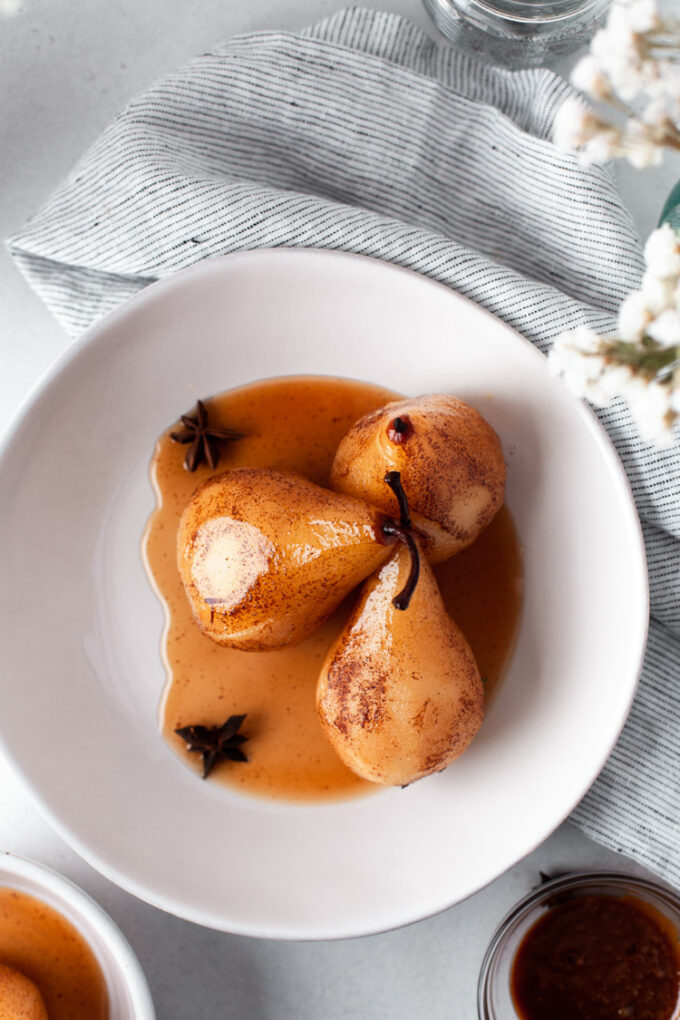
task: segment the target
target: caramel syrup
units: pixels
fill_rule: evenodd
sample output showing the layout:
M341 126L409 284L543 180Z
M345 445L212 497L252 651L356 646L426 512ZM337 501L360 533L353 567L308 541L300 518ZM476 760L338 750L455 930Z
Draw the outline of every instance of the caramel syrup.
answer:
M215 472L202 463L192 475L181 466L186 448L170 441L171 427L158 441L150 469L158 505L147 526L144 542L145 563L167 613L162 648L167 680L161 707L161 731L169 745L200 772L200 755L186 753L185 744L173 731L189 724L218 725L230 715L248 713L242 732L250 738L244 747L249 763L221 763L212 774L223 783L250 795L302 802L333 800L375 791L377 786L357 777L341 762L324 737L315 709L315 685L327 650L344 625L354 600L350 596L320 630L297 646L262 652L245 652L219 646L200 632L191 612L176 565L176 537L180 516L193 491L214 473L241 466L268 466L296 471L319 485L326 485L338 442L361 416L400 396L384 388L344 379L305 377L267 380L221 394L205 402L211 423L236 429L246 438L223 446L221 460ZM468 638L479 663L488 695L493 691L510 653L521 606L521 561L517 537L508 511L504 507L473 547L435 568L447 607Z
M108 996L104 977L94 954L83 937L69 921L53 908L32 896L11 888L0 888L0 962L20 972L36 985L41 994L50 1020L106 1020L109 1016Z
M630 1017L636 1020L675 1020L680 1002L680 956L677 931L666 917L649 904L632 896L618 897L594 894L567 900L547 911L526 933L516 953L511 969L511 994L518 1016L523 1020L607 1020L617 1017Z

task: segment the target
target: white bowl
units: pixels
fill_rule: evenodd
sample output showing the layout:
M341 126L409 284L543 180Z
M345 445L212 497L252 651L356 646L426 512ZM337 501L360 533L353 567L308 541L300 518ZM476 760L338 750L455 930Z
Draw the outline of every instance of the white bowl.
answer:
M73 925L83 937L95 955L102 971L108 992L111 1020L154 1020L155 1014L147 982L139 963L130 946L116 925L97 903L78 887L55 871L33 861L4 851L0 856L0 887L12 888L32 896L53 908Z
M413 273L361 257L314 251L264 250L208 261L148 288L77 342L30 398L0 450L0 534L4 546L0 583L0 705L0 741L26 786L65 839L109 878L155 905L201 924L260 937L317 938L361 935L406 923L443 909L483 886L539 844L567 815L597 776L622 728L633 697L647 631L647 595L644 550L630 491L619 461L593 414L548 374L544 356L507 326L454 292ZM164 615L141 566L140 539L154 501L147 470L156 437L198 398L270 375L332 375L364 379L412 395L443 390L476 404L502 438L508 466L507 499L523 545L526 583L524 612L513 660L473 746L447 771L410 786L343 803L303 806L250 799L195 777L158 736L158 708L165 677L159 647Z

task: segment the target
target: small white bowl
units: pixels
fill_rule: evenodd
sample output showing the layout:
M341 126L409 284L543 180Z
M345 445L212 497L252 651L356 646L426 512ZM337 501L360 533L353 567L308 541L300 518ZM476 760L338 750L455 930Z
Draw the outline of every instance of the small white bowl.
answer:
M139 963L129 944L113 921L93 899L67 879L47 867L9 852L1 852L0 857L0 887L11 888L35 897L57 911L79 931L95 955L105 979L108 992L111 1020L154 1020L155 1013L147 981Z

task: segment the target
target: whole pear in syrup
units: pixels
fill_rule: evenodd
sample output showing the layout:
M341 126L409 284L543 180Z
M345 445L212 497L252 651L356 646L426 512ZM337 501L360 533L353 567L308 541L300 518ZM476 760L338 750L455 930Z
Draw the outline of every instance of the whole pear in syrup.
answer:
M385 564L365 584L350 619L324 660L317 687L317 710L328 739L344 763L357 774L376 783L403 786L446 767L468 747L482 723L484 711L483 688L475 658L463 634L446 611L434 574L422 554L418 539L412 535L408 504L396 471L384 478L400 506L400 524L390 520L382 527L401 541Z
M275 648L299 642L319 628L352 589L382 564L388 556L396 538L382 529L387 516L362 500L327 490L292 472L266 468L239 468L214 476L196 490L183 512L178 533L178 564L184 587L195 617L203 632L219 644L245 650Z
M475 408L452 396L437 394L393 402L361 418L339 444L331 471L330 482L333 490L366 500L391 515L396 512L395 498L384 484L385 472L398 471L410 506L413 521L430 563L444 560L472 543L491 520L503 502L506 471L501 445L496 433Z
M379 571L364 584L360 599L342 633L331 648L322 667L317 688L317 709L327 737L343 762L358 775L377 783L403 786L447 766L468 747L482 723L484 708L483 688L474 655L459 628L446 611L434 575L426 560L421 563L420 576L407 608L399 609L393 602L403 588L411 567L409 551L400 544Z

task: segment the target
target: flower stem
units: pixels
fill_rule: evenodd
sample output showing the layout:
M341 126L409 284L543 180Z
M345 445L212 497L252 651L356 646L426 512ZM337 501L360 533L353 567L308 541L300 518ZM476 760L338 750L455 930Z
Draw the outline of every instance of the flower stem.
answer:
M642 347L637 344L624 341L618 341L613 345L608 357L611 361L621 365L629 365L650 376L656 376L675 366L680 358L680 350L677 346L673 347L662 347L650 338L646 337L642 342Z

